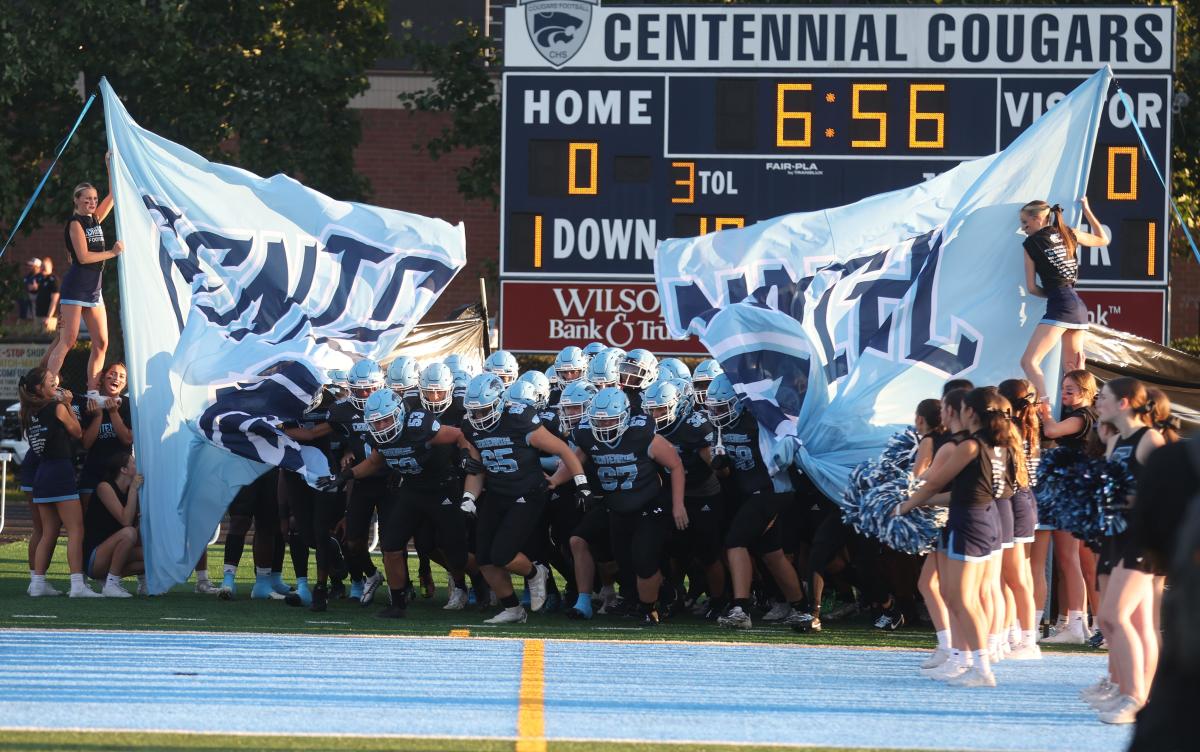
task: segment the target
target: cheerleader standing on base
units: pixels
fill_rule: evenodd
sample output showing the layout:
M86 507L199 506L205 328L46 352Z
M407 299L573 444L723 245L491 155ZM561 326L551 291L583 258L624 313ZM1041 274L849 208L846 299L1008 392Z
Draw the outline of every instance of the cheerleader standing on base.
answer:
M956 667L956 672L947 675L950 685L966 687L996 686L986 641L988 623L983 612L980 597L986 562L998 546L999 532L994 501L1010 495L1014 482L1022 483L1023 469L1016 461L1021 454L1011 429L1009 404L993 386L972 390L966 397L961 417L971 436L958 444L948 461L931 470L924 485L907 501L897 507L897 514L903 514L918 506L949 503L950 515L940 543L947 560L942 578L956 642L960 633L973 659L973 665ZM950 485L948 499L935 491Z

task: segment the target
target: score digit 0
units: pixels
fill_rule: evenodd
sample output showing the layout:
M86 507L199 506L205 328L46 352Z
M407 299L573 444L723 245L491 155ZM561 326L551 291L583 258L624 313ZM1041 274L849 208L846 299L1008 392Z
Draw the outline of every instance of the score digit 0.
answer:
M598 142L570 142L568 149L568 195L598 195ZM585 185L579 185L580 170L576 167L581 152L586 153L589 164L588 172L590 181Z

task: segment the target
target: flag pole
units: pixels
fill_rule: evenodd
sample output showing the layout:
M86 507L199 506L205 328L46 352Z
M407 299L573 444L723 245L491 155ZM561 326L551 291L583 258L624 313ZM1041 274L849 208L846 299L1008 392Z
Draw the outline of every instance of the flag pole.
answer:
M486 283L484 277L479 277L480 303L480 314L483 325L483 346L485 357L490 356L491 352L489 318L487 302Z

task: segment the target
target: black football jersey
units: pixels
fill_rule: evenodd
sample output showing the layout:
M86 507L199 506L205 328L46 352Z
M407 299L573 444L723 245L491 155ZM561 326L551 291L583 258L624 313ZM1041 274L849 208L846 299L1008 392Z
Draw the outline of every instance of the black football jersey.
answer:
M561 440L567 441L567 437L563 436L561 429L561 425L557 410L548 408L539 412L538 416L541 421L543 426L553 435Z
M595 467L604 501L613 512L629 512L639 510L656 498L661 490L658 464L650 456L650 446L656 434L645 415L637 415L630 418L629 426L613 446L597 440L588 426L582 425L574 430L574 440Z
M720 485L710 467L700 455L701 450L711 447L716 437L715 429L703 414L693 412L685 418L678 421L660 434L674 445L681 458L686 475L685 493L689 496L709 496L721 493Z
M533 408L525 405L513 404L502 408L500 420L491 429L480 431L468 422L464 426L464 434L469 442L479 451L485 470L485 490L497 495L517 498L537 490L547 485L540 461L540 452L529 443L529 436L543 424Z
M402 477L404 488L440 489L452 481L452 467L448 454L443 447L431 445L442 426L435 416L423 410L405 414L403 429L397 437L386 443L381 443L368 434L371 451L380 453L392 472Z
M463 402L463 396L455 392L452 396L450 405L442 412L436 416L440 424L461 428L465 421L465 410Z
M751 494L772 489L771 479L759 448L759 427L756 419L748 410L744 410L738 420L733 425L716 434L725 448L726 453L733 461L733 476L735 488L742 494Z

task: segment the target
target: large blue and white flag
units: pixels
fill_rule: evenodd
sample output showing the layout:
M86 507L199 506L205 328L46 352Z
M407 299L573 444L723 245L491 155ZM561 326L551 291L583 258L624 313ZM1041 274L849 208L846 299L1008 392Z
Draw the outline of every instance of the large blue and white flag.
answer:
M265 179L237 168L216 164L135 124L106 80L102 84L119 237L125 245L119 271L136 455L144 478L141 528L151 590L157 593L186 578L238 488L274 464L302 474L311 482L330 471L322 452L296 443L280 432L280 423L299 418L319 391L328 369L348 369L357 358L386 356L423 315L466 262L463 226L399 211L334 200L281 174Z
M797 462L827 495L840 494L854 465L879 455L891 434L910 423L919 400L939 396L945 380L963 376L983 385L1022 375L1019 360L1045 307L1025 289L1022 237L1017 234L1019 207L1038 198L1069 207L1068 221L1076 222L1111 73L1106 66L1040 118L1003 152L962 164L922 184L825 211L795 214L696 238L663 241L656 252L655 271L665 320L674 337L695 333L724 368L763 427L763 454L778 463ZM1048 385L1058 383L1058 348L1043 363Z

